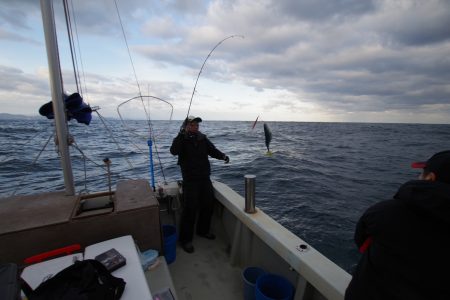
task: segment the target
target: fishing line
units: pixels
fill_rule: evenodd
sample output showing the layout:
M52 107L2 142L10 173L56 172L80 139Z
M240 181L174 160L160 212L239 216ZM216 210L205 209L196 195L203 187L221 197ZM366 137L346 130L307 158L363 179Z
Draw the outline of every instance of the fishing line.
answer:
M36 164L37 160L38 160L45 149L54 135L54 131L49 137L43 147L35 158L31 164L25 171L26 172L30 171L32 167ZM21 186L26 176L30 174L26 174L24 175L23 175L20 181L11 195L13 197Z
M140 135L134 131L130 128L128 126L124 120L120 111L121 106L131 101L139 98L143 98L147 97L148 98L152 98L163 102L169 105L170 105L171 109L170 118L169 120L172 120L173 110L173 105L167 101L162 99L158 97L152 96L137 96L130 99L126 100L118 105L116 109L122 124L126 129L128 131L132 134L136 136L141 138L145 138L145 137ZM144 106L145 108L145 103Z
M120 107L125 104L135 99L140 98L142 102L144 97L148 97L148 106L150 106L150 99L154 99L160 101L161 101L169 105L170 105L171 109L169 121L172 120L173 112L173 105L169 102L158 97L152 96L138 96L127 100L123 102L117 106L117 112L122 123L126 129L128 131L134 135L140 138L144 138L137 133L129 128L128 127L124 121L124 120L121 113L120 112ZM151 125L151 128L150 126L151 132L150 139L152 140L153 144L155 147L155 153L159 162L159 163L164 181L165 182L166 180L164 171L163 166L156 141L156 137ZM141 151L142 151L132 140L131 142ZM145 104L143 103L143 104L145 108Z
M107 170L104 166L104 165L99 164L92 159L91 159L87 156L84 153L75 141L73 145L76 150L78 150L85 160L89 161L95 165L96 166L101 168L105 171L107 171Z
M192 93L189 106L187 113L186 118L190 115L189 114L191 107L193 99L196 89L197 84L203 69L207 61L212 54L215 49L221 44L225 41L232 38L239 37L243 39L245 37L241 35L232 35L230 36L225 38L216 44L212 50L211 50L206 58L203 63L198 74Z
M142 96L142 94L138 78L137 79L137 74L134 63L132 58L130 49L128 43L124 28L122 21L117 3L117 0L114 0L115 6L122 32L127 51L133 71L133 72L138 90L139 94L139 97L143 97ZM152 132L152 128L150 120L150 115L145 106L143 102L142 98L141 99L144 108L145 114L147 118L147 122L149 127L149 135L151 139Z
M130 167L130 168L134 169L134 167L128 159L122 148L121 148L119 144L115 138L114 135L110 129L106 124L105 120L104 119L98 111L95 111L108 132L109 132L111 138L112 138L118 149L123 155L125 159Z
M158 159L159 165L160 165L161 173L162 173L164 182L166 182L166 179L164 171L162 162L160 157L159 152L156 141L154 134L153 136L153 144L155 148L155 152Z
M139 96L141 100L147 120L148 125L149 129L149 139L153 140L153 145L155 145L155 151L157 155L158 159L159 157L159 153L157 149L157 145L156 140L153 133L153 130L151 122L150 113L147 109L144 103L142 94L138 78L137 79L137 74L133 61L126 36L124 28L117 3L117 0L114 0L115 5L117 14L118 15L119 21L122 31L123 36L127 49L127 50L132 67L134 76L135 78L139 93ZM165 177L164 175L164 179L165 181Z
M107 168L102 164L99 164L92 159L87 156L81 149L75 141L73 144L73 145L75 149L79 151L82 156L84 163L85 184L85 188L84 191L88 192L87 185L86 186L87 178L87 170L86 161L90 162L95 165L95 166L100 168L104 171L107 172ZM110 174L113 176L117 176L120 177L120 174L110 170ZM122 177L121 178L128 179L132 179L134 178ZM83 190L82 190L77 194L81 194Z
M23 147L21 146L24 146L28 144L33 140L43 133L47 133L47 131L49 127L44 127L45 130L43 131L39 131L34 135L25 140L20 143L14 144L16 145L20 148L22 149ZM0 163L2 163L9 159L11 157L5 157L4 159L0 160Z
M83 160L84 172L84 190L87 194L88 193L87 184L87 175L86 158L87 158L84 153L78 146L75 141L73 144L73 145L75 149L79 151L82 156ZM81 190L80 193L81 195Z
M149 135L151 139L152 133L152 127L150 119L150 114L147 110L143 102L141 89L138 78L137 79L137 74L128 43L123 24L120 14L119 9L117 4L117 0L114 0L115 6L122 32L127 51L133 71L137 87L138 87L139 97L141 97L141 100L144 108L145 114L147 118L147 122L149 127Z
M122 32L124 40L127 50L130 61L133 71L133 72L140 96L142 95L140 85L138 80L136 71L131 54L126 36L124 28L122 21L117 3L117 0L114 0L115 6Z
M86 161L88 161L92 163L96 166L101 168L102 169L106 172L107 170L104 166L97 163L93 160L88 157L81 149L75 141L72 146L77 150L79 151L82 156L84 165L84 186L85 186L84 190L87 194L88 193L87 182L87 168ZM78 193L81 194L81 191Z

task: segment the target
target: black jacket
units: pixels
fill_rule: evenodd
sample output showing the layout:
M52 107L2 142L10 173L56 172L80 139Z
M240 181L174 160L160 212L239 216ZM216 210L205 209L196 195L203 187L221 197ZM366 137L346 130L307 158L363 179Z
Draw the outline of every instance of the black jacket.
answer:
M181 168L183 180L186 181L209 179L210 174L210 165L208 155L214 158L223 160L226 156L214 146L205 135L199 132L195 135L189 135L181 133L174 139L170 150L171 154L178 155L178 163Z
M393 200L380 202L369 208L360 219L357 225L355 233L355 242L359 248L368 237L372 237L372 242L361 258L346 293L345 300L362 300L369 299L392 300L398 299L413 300L418 299L429 300L450 299L450 184L439 182L417 180L405 183L398 191Z

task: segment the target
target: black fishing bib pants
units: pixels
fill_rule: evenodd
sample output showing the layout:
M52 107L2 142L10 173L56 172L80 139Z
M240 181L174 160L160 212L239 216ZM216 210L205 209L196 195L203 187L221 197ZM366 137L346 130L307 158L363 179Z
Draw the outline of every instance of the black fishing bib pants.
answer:
M195 223L198 211L198 217L196 229L196 234L203 235L209 233L214 203L212 181L208 178L204 179L183 182L183 195L184 199L183 210L180 227L180 234L179 239L181 243L191 242L193 238Z

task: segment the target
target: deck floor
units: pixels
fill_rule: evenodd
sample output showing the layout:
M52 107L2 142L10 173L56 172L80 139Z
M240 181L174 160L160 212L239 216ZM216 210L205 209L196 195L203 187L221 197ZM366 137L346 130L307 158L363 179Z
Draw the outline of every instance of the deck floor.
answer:
M178 244L176 251L176 260L168 266L175 286L177 295L179 300L197 300L216 299L218 300L243 299L243 285L241 273L241 269L237 267L232 267L229 262L229 257L227 251L227 246L223 239L220 238L221 233L217 232L218 237L214 240L209 240L196 236L194 238L193 244L195 248L195 252L191 254L186 253Z

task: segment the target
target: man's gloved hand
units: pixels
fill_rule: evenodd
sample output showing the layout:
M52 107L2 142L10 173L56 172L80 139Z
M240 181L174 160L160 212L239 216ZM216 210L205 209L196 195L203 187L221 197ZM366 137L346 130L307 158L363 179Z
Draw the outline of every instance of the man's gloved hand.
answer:
M185 119L180 127L179 134L178 132L178 137L182 137L186 138L188 135L188 133L186 129L187 125L187 119Z
M184 134L186 130L187 122L187 120L188 122L187 117L183 122L181 126L180 127L180 133L183 133Z
M223 159L226 165L227 164L228 164L230 160L228 156L226 154Z

